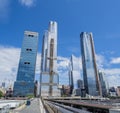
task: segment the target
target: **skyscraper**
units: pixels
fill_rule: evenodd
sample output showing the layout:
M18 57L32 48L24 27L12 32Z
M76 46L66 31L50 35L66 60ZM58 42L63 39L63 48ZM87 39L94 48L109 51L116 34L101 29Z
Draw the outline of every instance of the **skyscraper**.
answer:
M80 66L79 62L79 58L77 58L73 55L71 55L69 67L69 79L70 85L72 85L75 90L77 87L77 80L80 79L80 72L77 70L80 70L80 68L79 64Z
M74 93L73 95L75 94L76 95L75 93L77 92L79 92L78 89L77 84L77 80L80 79L80 69L79 58L77 58L73 55L71 55L71 56L68 68L69 68L69 82L70 90L70 94ZM78 70L79 70L79 71L78 72Z
M99 77L101 85L102 95L103 97L107 96L108 93L107 90L108 92L107 87L107 81L105 77L105 73L103 73L103 72L99 70Z
M48 31L45 31L45 33L43 37L42 48L41 61L41 72L47 72L48 71L47 66L47 57L48 47L48 43L47 45L48 41L47 43L48 39Z
M101 89L99 78L98 73L96 62L95 55L95 51L94 46L92 33L89 33L83 32L80 34L81 44L81 50L82 60L83 72L84 86L87 94L94 96L97 96L102 94Z
M20 59L18 69L17 78L15 83L14 84L14 96L25 96L29 95L34 94L34 81L35 73L36 59L37 55L38 43L38 34L37 32L25 31L24 34L24 38L21 51Z
M72 94L74 88L73 75L73 71L72 60L71 62L72 58L72 56L68 65L69 70L68 74L69 78L69 82L70 90L70 94Z
M44 32L46 33L44 34L43 39L42 53L41 58L41 70L40 83L41 89L40 87L40 92L41 96L54 96L58 95L58 88L57 90L58 85L58 81L57 66L57 23L52 21L50 21L48 30Z
M82 89L83 87L83 80L79 79L77 81L77 87Z

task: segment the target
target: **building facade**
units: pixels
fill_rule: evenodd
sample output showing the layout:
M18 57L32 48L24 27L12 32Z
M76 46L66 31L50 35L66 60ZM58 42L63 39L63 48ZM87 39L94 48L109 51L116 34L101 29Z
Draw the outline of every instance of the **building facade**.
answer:
M22 46L20 58L19 63L17 75L17 78L14 84L13 93L14 91L14 96L21 96L34 95L34 81L35 75L36 59L37 55L38 43L38 34L37 32L25 31L24 34L24 38Z
M69 72L68 74L69 78L70 94L73 95L79 95L80 94L80 93L81 92L78 90L81 90L77 87L78 83L77 85L77 80L80 79L80 62L79 64L80 61L81 60L73 55L71 55L70 61L68 66ZM79 94L75 94L77 91L78 93L79 91L79 93Z
M113 85L113 87L110 87L109 90L109 96L111 96L116 97L117 95L116 89Z
M48 30L44 32L46 33L44 34L43 39L42 51L41 60L41 67L40 84L40 95L43 96L55 96L60 95L60 92L58 90L58 82L57 65L57 23L52 21L50 21Z
M102 94L102 93L99 79L97 67L96 63L95 52L94 46L92 33L89 33L83 32L80 34L81 46L81 50L82 60L83 72L84 86L87 94L93 96L103 95Z
M105 77L105 73L103 73L103 72L99 70L99 78L101 86L102 92L102 96L105 97L108 95L107 82L106 78Z
M82 89L84 87L83 84L83 80L79 79L77 81L77 87Z
M71 55L70 61L68 65L69 70L68 74L69 78L69 82L70 90L70 94L72 95L74 87L73 74L73 65L71 64L73 64L72 60L72 56Z
M72 85L74 89L77 89L77 80L80 79L80 65L79 67L80 63L80 59L76 57L73 55L71 55L69 66L69 79L70 85ZM78 72L78 70L79 70L79 71Z

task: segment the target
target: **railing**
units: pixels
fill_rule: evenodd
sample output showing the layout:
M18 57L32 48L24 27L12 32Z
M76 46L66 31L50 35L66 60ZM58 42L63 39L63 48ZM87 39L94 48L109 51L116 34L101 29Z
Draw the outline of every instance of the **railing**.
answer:
M10 107L10 105L7 105L3 107L0 111L0 113L9 113Z
M71 107L72 106L68 106L60 104L53 102L45 101L44 103L48 112L49 113L92 113L84 110L83 110Z

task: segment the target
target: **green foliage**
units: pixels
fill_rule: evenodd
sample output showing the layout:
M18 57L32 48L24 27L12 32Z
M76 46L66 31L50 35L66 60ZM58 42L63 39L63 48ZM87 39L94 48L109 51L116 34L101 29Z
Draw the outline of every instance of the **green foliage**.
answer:
M108 98L113 99L120 99L120 96L108 96Z
M3 92L1 90L0 93L0 98L4 96Z
M34 98L34 95L30 94L32 95L27 95L28 100L29 99Z
M67 97L67 95L65 94L63 94L62 97Z

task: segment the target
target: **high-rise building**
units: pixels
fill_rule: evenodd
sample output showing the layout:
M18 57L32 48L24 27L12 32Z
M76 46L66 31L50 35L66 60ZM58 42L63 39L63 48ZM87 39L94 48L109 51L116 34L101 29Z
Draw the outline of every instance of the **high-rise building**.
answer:
M41 70L40 83L41 89L40 87L40 92L41 96L57 96L58 94L58 81L57 66L57 23L52 21L51 20L49 24L49 28L46 32L45 30L45 33L43 37L42 55L41 56Z
M117 93L115 87L113 86L114 87L110 87L109 90L109 96L117 96Z
M89 33L83 32L80 34L81 46L81 50L82 60L83 72L84 86L87 94L94 96L98 96L99 94L101 97L102 93L100 83L98 73L96 62L95 53L93 38L92 33Z
M37 32L25 31L24 34L24 38L22 46L20 58L19 63L17 75L17 78L14 84L14 96L21 96L34 95L34 81L35 75L36 59L37 55L38 43L38 34Z
M78 78L77 83L76 95L81 96L83 96L83 88L84 90L83 84L83 80L79 79Z
M77 58L73 55L71 55L69 67L69 79L70 85L72 85L75 90L77 87L77 80L80 79L80 72L77 70L80 70L79 64L80 66L79 62L79 58Z
M101 86L102 94L103 97L107 96L108 93L107 90L108 92L107 87L107 81L105 77L105 73L103 73L103 72L99 70L99 78Z
M69 73L68 74L69 74L69 86L70 86L70 94L77 95L77 94L75 94L76 92L79 92L78 90L80 90L80 89L78 89L78 87L77 87L77 80L80 79L80 64L79 64L79 58L75 57L74 55L71 55L70 62L69 62L69 66L68 67L69 67ZM78 70L79 70L79 71ZM74 94L73 93L74 93Z
M5 82L2 82L2 88L5 88Z
M48 47L47 49L48 45L47 43L48 39L48 31L45 31L45 33L43 37L42 48L41 61L41 72L47 72L48 71L47 68L47 55Z
M68 70L69 82L70 90L70 94L72 94L74 86L73 77L73 69L71 59L70 60L70 61L68 65L69 71Z
M79 79L77 81L77 87L81 89L83 88L83 80Z

